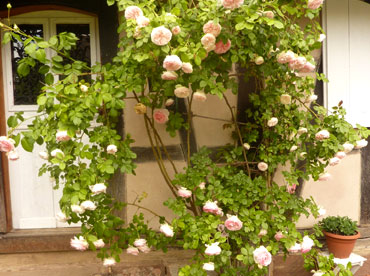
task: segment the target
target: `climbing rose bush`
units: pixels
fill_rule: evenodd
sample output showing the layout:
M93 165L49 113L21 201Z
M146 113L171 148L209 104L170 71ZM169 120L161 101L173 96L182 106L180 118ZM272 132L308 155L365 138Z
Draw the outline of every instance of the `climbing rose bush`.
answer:
M317 104L314 90L316 81L326 80L324 75L315 72L318 66L310 52L320 48L325 35L317 20L323 1L313 0L284 1L204 0L187 1L183 0L158 1L108 0L108 5L116 5L124 14L118 30L121 34L117 56L108 64L88 64L71 58L68 52L75 47L77 38L74 34L64 33L51 37L49 41L27 35L15 25L0 24L4 32L3 41L18 40L24 44L27 56L19 62L17 71L20 77L27 75L37 62L42 65L39 71L45 78L45 84L37 100L39 116L33 117L27 131L15 134L15 130L28 119L20 113L8 118L9 134L0 138L0 150L8 153L10 161L20 158L15 149L19 145L32 152L35 142L46 147L39 155L45 162L39 174L48 173L55 182L55 188L63 189L58 218L61 222L81 223L81 233L71 240L71 246L78 250L96 249L105 266L111 266L118 262L123 253L137 256L155 249L167 250L168 246L180 246L195 251L192 261L180 270L179 275L206 275L207 271L214 271L220 275L266 275L273 255L302 252L311 258L313 246L318 245L315 235L301 234L296 228L296 223L301 216L323 216L323 210L311 199L303 199L296 190L300 180L326 180L331 177L324 169L329 165L337 165L349 152L367 146L368 129L359 126L355 129L345 121L346 113L341 103L329 110ZM122 136L119 120L128 98L136 100L134 111L143 121L165 184L173 196L163 203L176 214L172 221L140 205L147 195L140 195L132 202L123 202L112 198L107 190L114 173L134 173L136 154L129 148L133 140L129 134ZM192 108L194 100L207 109L207 98L213 95L219 97L219 106L231 112L223 127L232 129L233 144L226 145L219 150L217 159L211 158L211 151L204 147L193 153L190 142L194 112ZM169 155L157 129L164 124L169 135L176 136L179 131L187 131L186 159L188 165L181 171ZM250 104L236 111L227 95L227 91L247 97ZM161 229L150 229L140 211L145 210L158 217ZM137 208L138 213L126 222L113 213L129 206ZM238 91L240 81L249 81L256 86L255 92ZM278 167L283 168L284 184L277 184L273 178ZM45 48L53 52L52 60L46 59ZM300 20L310 23L303 27L298 24ZM56 81L55 74L64 76ZM171 166L165 166L164 160L168 161Z

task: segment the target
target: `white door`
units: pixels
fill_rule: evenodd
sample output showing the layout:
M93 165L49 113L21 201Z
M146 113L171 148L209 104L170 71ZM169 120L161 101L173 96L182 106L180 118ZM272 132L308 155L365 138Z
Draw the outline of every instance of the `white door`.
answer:
M28 153L19 146L20 159L14 162L9 162L9 167L13 228L18 229L43 228L69 227L68 224L58 222L55 217L59 210L59 201L62 191L53 189L53 182L46 173L42 177L38 177L38 170L45 161L39 158L38 153L44 148L35 144L34 153ZM47 40L53 35L66 31L75 33L80 38L77 48L73 54L75 58L89 62L93 65L99 58L99 48L96 18L77 13L57 11L42 11L29 13L13 17L12 20L24 31L30 34L42 37ZM37 72L38 68L37 64L26 78L18 78L16 71L16 61L23 57L24 52L20 43L12 42L2 47L5 101L6 117L12 116L16 111L24 111L25 118L35 115L37 109L36 100L38 92L42 86L43 80ZM49 51L46 58L50 58L53 53ZM19 129L21 131L26 129L26 124Z
M354 126L357 123L370 128L370 110L369 106L370 100L370 4L364 2L359 0L326 0L326 6L325 21L327 36L325 52L326 71L329 81L326 92L326 102L329 109L342 101L348 113L348 119Z

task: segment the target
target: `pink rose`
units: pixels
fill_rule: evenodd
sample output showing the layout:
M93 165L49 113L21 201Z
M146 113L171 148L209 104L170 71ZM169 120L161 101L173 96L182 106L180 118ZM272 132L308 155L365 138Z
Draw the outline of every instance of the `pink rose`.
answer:
M323 4L324 0L308 0L308 4L307 5L309 9L316 9L318 8Z
M288 62L286 57L286 53L284 52L283 52L277 55L277 62L281 64L284 64Z
M291 96L288 94L282 94L280 98L280 102L285 105L291 104Z
M306 73L313 72L315 70L316 66L313 64L309 62L307 62L300 70L301 73Z
M221 40L215 44L216 46L214 50L215 53L218 54L223 54L230 50L231 44L231 40L230 42L229 38L225 45L222 40Z
M89 246L87 241L85 240L83 236L81 236L78 238L75 236L70 242L71 247L72 247L77 250L82 251L86 250Z
M93 242L94 246L98 249L103 248L105 245L104 241L102 239L98 239L100 240L97 240Z
M289 63L289 67L293 70L301 70L307 62L306 58L304 57L299 57L292 59Z
M208 262L210 263L204 263L202 268L204 269L202 270L209 271L214 271L215 267L213 262Z
M175 96L179 98L187 98L190 94L190 89L186 87L182 86L178 86L180 87L177 87L174 91Z
M329 160L329 165L332 166L338 165L340 163L340 159L338 157L334 157Z
M114 266L116 263L115 259L112 257L108 258L105 258L103 262L103 265L107 267Z
M66 223L70 218L71 217L67 217L63 212L58 212L56 215L57 222L58 221L64 223Z
M125 9L125 18L128 19L132 19L136 20L139 16L143 16L143 12L142 11L139 7L135 6L130 6Z
M274 117L272 117L269 121L268 119L267 126L269 127L273 127L277 125L278 123L278 118Z
M165 224L161 224L160 228L160 232L164 234L167 237L172 237L174 236L173 227L172 227L166 223Z
M280 239L285 238L285 235L280 231L278 232L274 235L274 238L278 241L280 241Z
M136 248L131 246L129 247L128 247L126 251L128 253L126 254L130 254L136 256L140 255L139 254L139 252L138 248Z
M303 242L301 243L301 247L302 253L306 253L309 252L314 245L314 241L308 236L304 236L303 238Z
M242 4L243 6L244 0L221 0L221 2L222 6L226 9L232 9L239 8Z
M294 194L297 186L296 184L291 184L293 185L287 185L286 188L288 193L290 194Z
M11 161L15 161L19 159L19 155L17 151L14 150L7 153L7 155L9 160Z
M164 80L176 80L178 78L178 74L176 72L172 71L166 71L162 73L161 78Z
M205 188L206 183L204 182L202 182L198 185L199 189L204 190Z
M219 242L215 242L210 245L205 245L206 247L205 254L211 256L219 255L221 252L221 248L219 246Z
M184 62L182 65L182 70L183 72L188 74L193 72L193 68L191 63Z
M85 209L79 205L71 205L71 211L76 213L79 214L83 214L85 211Z
M181 31L181 30L180 26L176 26L172 28L172 31L173 35L178 35Z
M143 253L145 253L145 254L150 252L151 250L146 244L143 246L138 247L138 250Z
M264 14L263 15L271 19L273 19L275 15L273 11L266 11L262 13Z
M368 141L364 140L366 139L361 139L363 140L356 141L356 144L354 148L356 149L360 149L366 147L368 145Z
M39 157L45 160L48 160L49 156L47 152L43 151L41 152L39 152Z
M165 45L169 43L172 37L172 35L171 31L163 26L161 26L153 29L151 33L151 39L153 43L159 46L161 46Z
M95 184L89 187L91 191L94 194L92 195L97 195L101 193L106 193L107 186L103 183L98 183L96 184Z
M84 210L89 210L94 211L97 207L94 202L90 201L91 200L88 200L84 201L80 204L81 208L86 209Z
M261 229L258 235L259 238L260 236L260 238L266 235L268 234L266 233L268 233L266 229Z
M351 152L353 150L354 146L354 145L349 143L345 143L344 145L343 143L344 152L347 153Z
M210 44L212 45L204 46L204 48L207 52L206 58L207 56L208 58L208 53L212 51L216 48L216 45L214 44Z
M190 198L192 196L192 192L186 188L184 187L180 187L182 188L178 189L178 195L183 198Z
M208 99L207 98L206 94L202 91L195 91L197 92L193 93L193 98L195 101L204 102Z
M234 215L234 216L227 215L228 217L228 219L224 222L226 228L231 231L237 231L241 229L243 225L242 221L240 221L238 217Z
M268 164L267 164L264 162L259 162L257 166L260 171L266 171L268 168Z
M146 17L142 15L140 17L139 15L136 19L137 24L139 28L141 28L149 25L150 21L149 18Z
M322 141L329 138L330 137L330 133L326 130L323 130L319 131L317 134L316 132L315 139L321 141Z
M117 146L112 144L110 145L108 145L107 148L107 150L106 148L108 154L115 154L117 151Z
M291 253L296 253L300 251L301 251L301 244L296 243L287 250Z
M336 157L340 159L342 159L346 157L346 153L344 151L340 151L336 153L335 156Z
M222 210L218 207L217 202L218 201L207 201L203 207L203 211L207 213L216 214L214 215L219 215L223 214Z
M216 23L215 24L213 20L211 20L204 24L203 28L203 32L207 34L208 33L209 33L215 36L213 37L217 37L220 34L221 30L222 29L220 24Z
M206 48L209 47L213 45L215 45L216 39L214 35L209 33L205 34L201 39L201 41L202 45Z
M318 179L320 181L327 181L331 179L331 174L329 173L324 173L320 175Z
M147 245L147 243L146 239L136 239L134 242L134 246L137 247L141 247Z
M71 139L69 135L68 137L67 131L58 131L56 134L56 140L60 142L63 141L67 141Z
M167 55L163 62L163 68L164 68L169 71L175 71L180 70L183 64L180 58L176 55Z
M156 109L155 111L154 109L153 116L154 120L156 123L163 124L167 122L168 120L169 115L169 111L166 109Z
M264 246L260 246L260 247L254 250L253 253L254 260L258 265L260 267L267 266L271 263L272 259L272 256Z
M88 86L87 86L83 84L79 86L81 87L80 88L82 92L88 92L88 88L89 90Z

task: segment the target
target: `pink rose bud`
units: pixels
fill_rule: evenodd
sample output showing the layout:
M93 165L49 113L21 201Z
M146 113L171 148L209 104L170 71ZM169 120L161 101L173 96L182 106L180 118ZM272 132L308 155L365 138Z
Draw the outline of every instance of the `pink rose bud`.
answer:
M221 33L221 29L222 29L220 24L216 23L215 24L213 20L211 20L204 24L203 28L203 32L207 34L208 33L212 34L215 38L216 37Z
M146 239L136 239L134 242L134 246L137 247L141 247L145 245L147 245L147 243Z
M193 68L191 63L185 62L182 64L182 71L185 73L189 74L193 72Z
M244 149L249 150L250 149L250 145L248 143L244 143L243 145Z
M288 151L292 152L296 151L298 148L298 146L294 145L290 148L290 150Z
M262 56L258 56L254 61L256 65L262 65L264 62L264 58Z
M125 13L124 15L126 19L132 19L136 20L139 16L143 16L143 12L142 11L139 7L135 6L130 6L125 9Z
M302 250L301 244L296 243L287 250L291 253L297 253Z
M89 200L85 200L87 201L83 201L80 206L84 209L87 210L89 210L94 211L97 207L94 202L93 202Z
M174 91L175 96L179 98L187 98L190 94L190 89L186 87L182 86L178 86L180 87L177 87Z
M294 194L297 186L296 184L291 184L293 185L287 185L286 188L287 188L287 192L290 194Z
M52 151L51 154L52 157L57 157L58 153L59 154L63 157L65 156L64 153L64 152L59 149L56 149Z
M176 26L172 28L172 34L174 35L178 35L181 31L181 30L180 26Z
M186 188L184 187L180 187L182 188L178 189L178 195L183 198L190 198L192 194L192 192Z
M197 186L202 190L206 189L205 188L206 183L205 182L202 182Z
M215 53L220 55L225 53L228 52L231 47L231 41L228 39L225 45L222 40L218 41L215 45L216 46L214 50Z
M103 262L103 265L107 267L110 267L115 265L116 263L115 259L112 257L108 258L105 258Z
M67 141L71 139L71 138L72 137L68 136L67 131L58 131L56 134L56 140L60 142L63 141Z
M301 243L301 247L302 253L306 253L309 252L314 245L314 241L308 236L304 236L303 238L303 242Z
M167 55L163 62L163 68L164 68L168 71L176 71L182 68L183 63L182 62L180 58L176 55Z
M149 25L150 21L149 18L146 17L142 15L143 16L138 16L136 19L137 24L139 28L145 27Z
M164 80L176 80L178 78L178 74L176 72L172 71L166 71L162 73L161 78Z
M66 223L70 218L71 217L67 217L63 212L58 212L58 214L56 216L57 221L61 222L62 223Z
M329 173L324 173L320 175L318 179L320 181L327 181L331 179L331 174Z
M243 225L242 221L240 221L238 217L234 215L234 216L227 215L228 217L228 219L224 222L226 228L231 231L237 231L241 229Z
M163 26L161 26L153 29L151 33L151 41L155 44L159 46L163 46L169 43L172 37L172 33L170 30ZM171 69L170 71L172 71Z
M79 205L71 205L71 211L78 214L83 214L85 211L85 209Z
M206 247L205 254L210 256L219 255L221 252L221 248L219 246L219 242L215 242L210 245L205 245Z
M219 215L223 213L221 209L218 207L217 202L218 201L208 201L204 204L203 209L203 211L207 213L216 214L214 215Z
M41 152L39 152L39 157L45 160L48 160L49 156L47 152L43 151Z
M329 160L329 165L332 166L338 165L340 163L340 159L338 157L334 157Z
M98 183L96 184L95 184L89 187L91 191L94 194L92 195L97 195L101 193L106 193L107 186L103 183Z
M273 11L266 11L262 14L265 16L271 19L273 19L275 15Z
M291 96L287 94L282 94L280 98L280 102L285 105L291 104Z
M98 249L103 248L105 245L104 241L101 239L94 241L93 243L97 250Z
M112 144L110 145L108 145L107 148L107 150L106 148L108 154L115 154L117 151L117 146Z
M277 125L278 123L278 118L274 117L272 117L267 123L268 127L273 127Z
M280 231L278 232L274 235L274 238L278 241L280 241L280 239L285 238L285 235Z
M174 99L170 98L166 100L165 105L167 107L168 107L174 104Z
M230 9L232 10L238 8L242 6L244 2L244 0L221 0L221 2L222 6L226 9Z
M266 171L268 168L268 164L267 164L264 162L259 162L257 166L260 171Z
M336 157L340 159L342 159L346 157L346 153L344 151L340 151L336 153L335 156Z
M266 233L268 233L266 229L261 229L258 235L258 237L262 237L266 235L268 234Z
M87 91L88 93L88 86L87 86L83 84L81 86L80 84L80 89L81 91L86 93Z
M349 143L345 143L344 145L343 143L344 152L347 153L351 152L354 148L354 145Z
M15 161L19 159L19 155L17 151L14 150L7 153L7 155L9 160L11 161Z
M214 271L215 267L213 262L207 262L209 263L204 263L202 268L204 269L202 270L209 271Z
M324 0L308 0L308 4L307 5L309 9L317 9L323 4Z
M139 252L138 248L136 248L131 246L129 247L128 247L126 251L128 253L126 254L130 254L136 256L140 255L139 254Z
M169 111L166 109L155 109L153 113L153 117L155 122L161 124L163 124L167 122L169 118Z
M207 33L201 38L201 42L204 47L208 47L212 45L215 45L216 41L216 39L214 35L209 33Z
M166 223L165 224L161 224L160 228L160 232L164 234L167 237L172 237L174 236L173 227L172 227Z
M81 236L78 238L75 236L70 242L71 247L72 247L77 250L82 251L86 250L89 246L87 241L85 240L83 236Z
M361 139L363 140L356 141L355 149L360 149L366 147L368 145L368 141L364 140L366 139Z
M316 132L315 138L316 140L321 141L322 141L329 138L330 137L330 133L326 130L323 130L319 131L317 134Z
M193 98L195 101L204 102L208 99L207 98L206 94L202 91L197 91L193 93Z
M258 265L260 267L267 266L271 263L272 259L272 257L270 253L264 246L260 246L260 247L254 250L253 252L253 256L254 260Z

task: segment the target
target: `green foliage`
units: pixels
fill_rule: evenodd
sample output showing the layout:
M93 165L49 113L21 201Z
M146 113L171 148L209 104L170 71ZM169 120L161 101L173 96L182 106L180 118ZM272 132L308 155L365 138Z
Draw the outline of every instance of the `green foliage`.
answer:
M323 219L319 222L319 227L320 225L321 229L327 232L340 235L348 236L355 235L357 232L357 225L355 221L346 216L330 216Z

